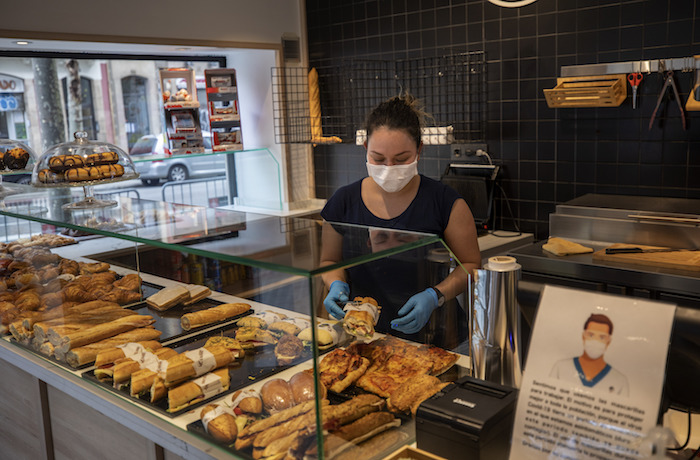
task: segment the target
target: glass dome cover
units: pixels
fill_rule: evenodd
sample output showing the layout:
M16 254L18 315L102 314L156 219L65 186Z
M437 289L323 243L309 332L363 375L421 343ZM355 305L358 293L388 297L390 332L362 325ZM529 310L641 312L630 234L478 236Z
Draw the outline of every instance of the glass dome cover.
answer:
M0 139L0 174L19 173L26 173L31 171L37 156L33 150L21 141L9 139Z
M51 147L44 152L34 166L32 181L33 185L39 187L60 187L89 186L138 178L138 174L129 155L117 146L108 143L88 140L86 132L76 132L74 135L75 141L58 144Z

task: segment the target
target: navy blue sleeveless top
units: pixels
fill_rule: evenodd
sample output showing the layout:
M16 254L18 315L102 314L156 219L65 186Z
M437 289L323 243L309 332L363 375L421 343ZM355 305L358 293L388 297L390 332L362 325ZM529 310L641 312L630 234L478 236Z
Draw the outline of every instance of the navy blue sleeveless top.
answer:
M393 219L382 219L371 213L364 203L361 196L361 180L338 189L329 200L321 212L321 216L327 221L387 228L435 234L442 238L449 221L450 214L455 201L460 198L459 194L447 185L433 179L420 175L421 180L417 194L413 201L403 213Z
M361 180L340 188L328 201L320 215L327 221L333 223L342 223L434 234L443 238L454 202L460 197L456 191L437 181L421 175L421 180L416 197L404 212L392 219L381 219L371 213L362 201L361 192ZM418 248L400 257L391 257L366 263L346 269L351 299L357 296L370 296L375 298L383 308L377 326L378 331L417 341L418 335L406 335L391 329L389 323L396 315L399 308L414 294L423 290L431 285L425 260L431 246ZM342 258L346 260L370 253L369 234L366 227L342 226L333 226L343 237Z

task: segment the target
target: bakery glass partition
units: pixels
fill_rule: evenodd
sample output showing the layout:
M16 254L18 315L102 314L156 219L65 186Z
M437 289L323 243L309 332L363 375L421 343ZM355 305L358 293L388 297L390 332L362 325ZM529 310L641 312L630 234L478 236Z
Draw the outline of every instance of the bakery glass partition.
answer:
M466 306L453 300L434 312L426 327L411 335L403 335L389 326L406 300L461 267L437 236L338 224L333 225L345 235L349 251L340 263L321 265L321 220L275 217L119 197L118 207L99 210L65 211L61 205L70 195L38 193L5 200L2 214L38 222L46 233L54 229L69 229L76 235L72 250L86 268L116 273L111 289L127 290L137 283L141 297L129 305L129 314L109 313L117 318L108 324L69 324L75 331L55 327L56 345L67 355L81 347L72 370L104 391L107 399L117 392L136 407L145 407L170 424L179 437L202 439L235 458L314 457L380 458L415 439L414 414L419 402L468 372ZM328 316L323 303L328 289L321 278L334 270L344 270L352 286L347 311L357 322L339 322ZM134 340L140 344L101 347L92 361L79 361L90 345L119 335L125 323L154 333ZM25 213L33 204L42 203L45 213ZM374 308L370 315L350 313Z

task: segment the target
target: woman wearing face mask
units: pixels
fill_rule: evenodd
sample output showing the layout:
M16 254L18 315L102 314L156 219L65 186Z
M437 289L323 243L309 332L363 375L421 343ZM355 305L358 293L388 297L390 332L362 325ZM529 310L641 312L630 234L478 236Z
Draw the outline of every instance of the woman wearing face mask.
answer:
M477 242L476 227L469 207L457 192L440 182L419 174L417 166L423 146L421 136L424 115L418 107L417 100L408 94L392 98L380 104L368 115L365 128L367 136L365 144L368 177L341 188L329 199L321 214L325 221L322 239L321 264L328 265L339 262L353 254L347 239L352 230L329 224L335 222L434 234L442 238L465 268L470 271L480 266L481 257ZM322 276L329 292L323 303L329 314L339 320L345 315L340 305L357 295L375 297L383 307L377 329L383 332L398 331L400 336L411 336L423 328L435 309L464 291L467 283L467 274L461 269L454 270L444 279L430 287L417 277L415 264L394 263L392 267L382 267L391 261L384 260L345 271L341 269Z

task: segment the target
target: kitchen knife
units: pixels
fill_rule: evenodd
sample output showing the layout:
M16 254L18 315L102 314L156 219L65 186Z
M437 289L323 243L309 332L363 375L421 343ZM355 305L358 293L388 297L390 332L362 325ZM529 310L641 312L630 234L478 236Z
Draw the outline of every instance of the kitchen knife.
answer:
M646 249L639 247L622 247L618 248L606 248L605 253L608 254L624 254L645 253L668 252L691 251L697 251L697 249L693 250L686 249L664 248L652 248Z

